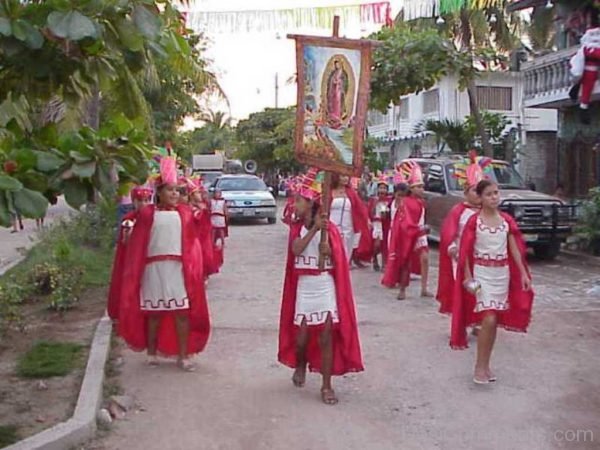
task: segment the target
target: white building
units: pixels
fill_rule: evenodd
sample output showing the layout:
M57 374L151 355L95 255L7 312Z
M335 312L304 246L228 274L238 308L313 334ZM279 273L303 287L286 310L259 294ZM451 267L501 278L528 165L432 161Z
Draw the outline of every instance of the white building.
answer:
M439 151L434 135L416 132L416 128L422 122L429 119L463 121L470 113L469 99L466 90L460 91L457 77L447 76L429 91L409 95L402 98L399 106L391 107L387 114L371 111L368 120L369 135L382 139L382 145L377 150L382 158L390 165L418 152L424 155L435 154ZM524 104L523 75L518 72L490 72L481 75L476 81L477 99L480 109L502 114L510 121L509 128L520 134L521 145L525 150L520 157L522 163L520 169L525 177L536 182L534 170L536 151L528 152L539 145L543 146L548 139L556 139L557 123L557 110L525 108Z

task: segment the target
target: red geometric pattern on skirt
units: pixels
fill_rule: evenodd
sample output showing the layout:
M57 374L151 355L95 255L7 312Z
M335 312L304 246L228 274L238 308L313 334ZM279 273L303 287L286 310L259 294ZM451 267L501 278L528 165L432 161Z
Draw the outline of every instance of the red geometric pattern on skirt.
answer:
M161 310L180 309L189 309L189 301L187 297L185 297L180 300L174 298L166 300L165 299L153 300L146 299L141 302L143 303L142 310ZM186 307L186 303L188 304L187 308Z

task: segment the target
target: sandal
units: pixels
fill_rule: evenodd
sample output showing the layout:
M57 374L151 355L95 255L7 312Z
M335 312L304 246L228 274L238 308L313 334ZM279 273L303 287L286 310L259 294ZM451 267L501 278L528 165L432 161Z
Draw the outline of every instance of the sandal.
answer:
M184 360L178 360L177 365L179 368L186 372L193 372L196 370L196 366L191 360L187 359L182 359Z
M321 397L323 402L327 405L334 405L338 403L338 399L335 394L335 391L332 389L321 389Z
M146 362L147 365L151 367L158 367L160 364L160 362L157 356L155 355L148 355Z

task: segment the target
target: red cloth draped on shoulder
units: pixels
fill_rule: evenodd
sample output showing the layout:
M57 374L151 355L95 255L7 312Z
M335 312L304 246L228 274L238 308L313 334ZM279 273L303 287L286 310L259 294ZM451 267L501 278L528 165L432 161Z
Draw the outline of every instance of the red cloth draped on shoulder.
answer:
M332 250L333 270L333 276L335 284L339 323L334 325L333 334L333 347L334 357L332 374L338 376L350 372L358 372L364 370L361 353L355 307L350 278L348 261L345 257L344 246L338 231L334 224L329 224L328 229L329 242ZM290 227L288 250L280 319L278 361L291 368L296 368L296 338L299 327L294 326L295 308L298 280L298 276L294 268L294 256L292 250L292 244L299 235L302 227L302 223L293 223ZM321 367L321 354L318 342L320 327L309 327L310 337L307 349L307 361L311 371L319 372Z
M146 319L149 314L141 310L140 303L141 280L145 269L147 252L155 210L153 205L143 208L138 214L137 220L128 244L127 261L123 276L128 282L124 287L120 305L118 333L134 351L144 351L147 346L147 334ZM204 285L202 254L191 209L186 205L179 205L177 209L181 219L182 241L182 262L185 285L189 300L190 308L187 312L189 317L188 355L200 352L205 348L210 332L210 320ZM158 336L158 352L167 356L178 356L178 349L174 313L157 313L161 318Z
M119 307L123 286L123 273L125 269L126 259L127 243L124 242L124 230L122 223L128 220L134 221L137 215L137 211L133 211L123 216L121 224L119 224L119 231L115 254L113 263L111 279L108 296L107 310L109 317L113 320L119 320Z
M452 208L444 220L441 228L439 248L439 273L438 288L436 298L440 303L440 313L449 314L452 312L452 302L454 286L454 276L452 259L448 253L448 249L457 237L459 230L459 225L460 217L467 207L462 201Z
M284 209L282 218L282 222L287 225L290 225L292 221L295 207L294 204L295 204L295 200L293 196L291 196L286 198L286 203Z
M202 209L193 207L192 209L194 213L195 223L202 250L203 264L203 270L205 275L208 276L218 273L220 269L220 265L218 259L215 255L212 240L212 226L210 217L210 213L208 209Z
M358 247L354 251L354 256L360 260L366 262L371 262L373 254L373 242L371 230L369 224L369 213L366 205L353 188L348 186L346 189L346 194L351 203L351 209L354 231L356 233L361 233Z
M423 199L418 198L411 195L412 196L407 196L404 200L407 213L410 217L414 224L418 224L423 213L425 208L425 203ZM413 251L411 255L410 269L411 273L417 275L421 275L421 267L420 252Z
M386 260L388 255L388 239L390 230L391 222L389 212L385 217L381 218L377 218L375 214L376 206L379 201L384 201L388 207L388 211L390 210L390 206L392 201L393 201L393 197L388 195L383 200L378 197L372 197L369 199L368 208L372 222L379 220L382 225L383 237L381 241L381 252L384 264Z
M480 214L474 214L467 223L463 232L460 245L460 254L457 271L457 281L454 285L454 299L452 305L452 320L450 346L454 349L464 349L468 347L466 328L480 322L484 313L475 313L476 298L464 288L463 283L465 276L465 265L468 257L472 272L477 219ZM509 249L509 258L510 278L508 302L509 310L496 312L499 326L511 331L526 332L530 321L534 295L533 290L523 291L520 271ZM526 246L521 233L514 219L508 214L500 213L509 225L509 232L514 238L518 246L523 263L529 274L529 270L526 259Z
M401 280L401 270L410 263L416 240L420 234L418 223L413 222L410 215L406 214L404 204L397 209L391 225L388 254L384 275L382 279L382 284L387 287L392 288L399 284L406 285L408 280ZM403 203L407 199L403 198Z

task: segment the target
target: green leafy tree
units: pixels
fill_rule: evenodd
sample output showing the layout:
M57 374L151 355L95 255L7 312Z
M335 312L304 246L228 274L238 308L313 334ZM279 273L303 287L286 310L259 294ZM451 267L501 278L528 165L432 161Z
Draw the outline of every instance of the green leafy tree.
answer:
M261 172L268 172L277 169L288 171L297 171L301 167L295 159L294 152L295 107L289 108L268 108L263 111L251 114L248 119L239 122L236 128L236 134L238 150L236 156L243 160L251 159L256 161Z

